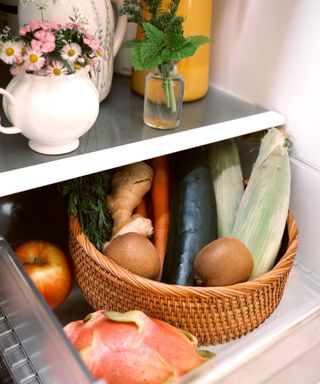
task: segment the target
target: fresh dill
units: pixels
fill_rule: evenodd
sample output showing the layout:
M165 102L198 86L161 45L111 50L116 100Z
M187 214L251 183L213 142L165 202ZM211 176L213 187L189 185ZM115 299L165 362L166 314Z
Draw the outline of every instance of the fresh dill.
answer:
M110 239L113 225L113 221L111 216L107 209L106 198L111 189L111 177L112 173L109 171L104 171L98 173L69 180L61 183L62 194L67 197L68 205L68 213L77 216L81 229L98 250L102 250L102 244L106 241Z

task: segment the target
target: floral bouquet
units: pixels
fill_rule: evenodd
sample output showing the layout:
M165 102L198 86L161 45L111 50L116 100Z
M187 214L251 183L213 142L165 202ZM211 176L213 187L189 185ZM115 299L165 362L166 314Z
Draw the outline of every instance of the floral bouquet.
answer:
M11 66L10 71L13 76L27 73L42 76L59 76L73 74L81 74L85 75L89 73L98 61L104 59L104 54L99 41L82 26L75 22L71 21L62 26L60 23L38 20L33 20L21 27L17 36L12 35L9 27L5 27L0 34L0 59Z

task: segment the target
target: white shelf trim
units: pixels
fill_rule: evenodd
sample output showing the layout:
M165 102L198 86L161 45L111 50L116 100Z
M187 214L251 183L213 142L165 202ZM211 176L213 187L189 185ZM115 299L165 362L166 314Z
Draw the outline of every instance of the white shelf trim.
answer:
M279 126L285 124L285 119L283 115L273 111L264 112L237 119L222 122L184 131L131 143L71 157L68 157L0 173L0 196L4 196L82 176L121 166L126 164L148 159L154 157L187 149L262 130L275 126Z

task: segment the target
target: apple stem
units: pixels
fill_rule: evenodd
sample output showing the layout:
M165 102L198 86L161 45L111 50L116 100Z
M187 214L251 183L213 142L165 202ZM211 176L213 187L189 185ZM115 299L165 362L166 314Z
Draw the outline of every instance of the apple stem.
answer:
M36 257L34 257L32 263L32 264L37 265L41 265L42 263L40 258Z

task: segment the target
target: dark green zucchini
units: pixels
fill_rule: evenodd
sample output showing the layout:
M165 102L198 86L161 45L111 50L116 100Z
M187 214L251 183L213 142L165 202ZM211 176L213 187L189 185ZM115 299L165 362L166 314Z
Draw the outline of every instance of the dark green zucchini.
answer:
M217 234L216 217L216 206L208 161L203 147L197 148L177 153L170 156L172 181L171 202L171 217L166 255L165 257L162 277L162 281L169 284L188 285L194 285L193 270L193 266L194 260L198 252L207 244L216 238Z

